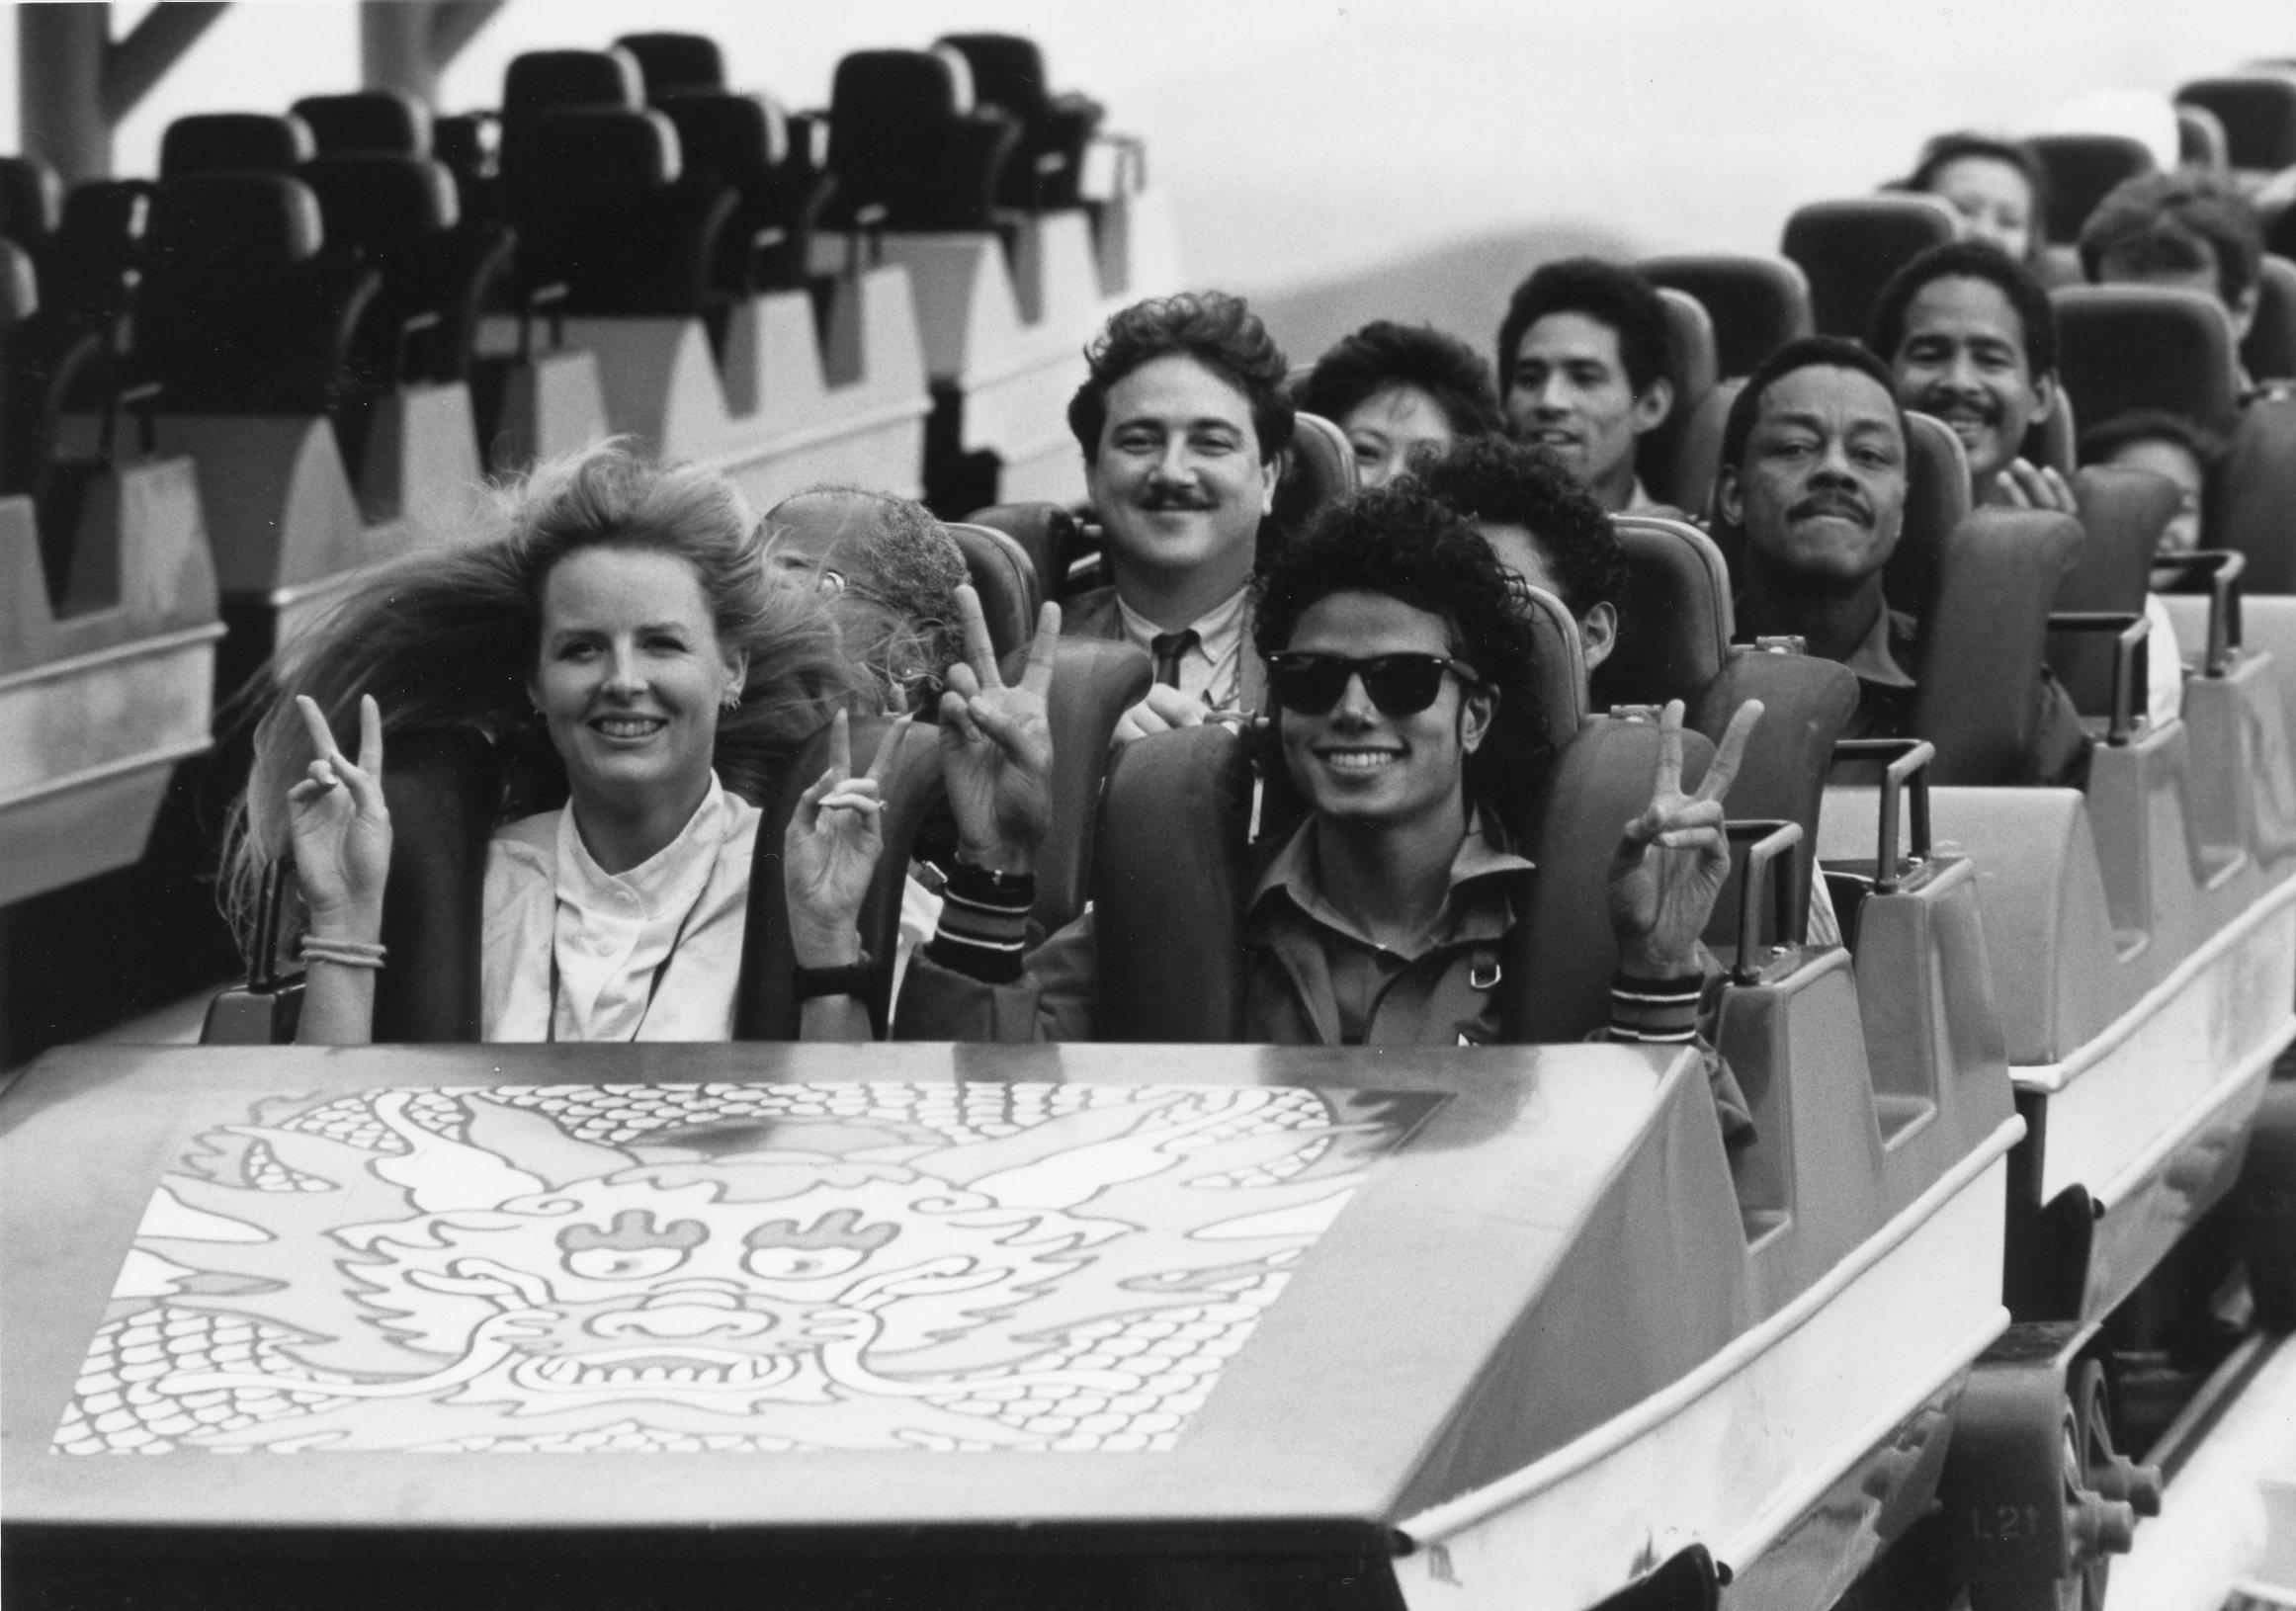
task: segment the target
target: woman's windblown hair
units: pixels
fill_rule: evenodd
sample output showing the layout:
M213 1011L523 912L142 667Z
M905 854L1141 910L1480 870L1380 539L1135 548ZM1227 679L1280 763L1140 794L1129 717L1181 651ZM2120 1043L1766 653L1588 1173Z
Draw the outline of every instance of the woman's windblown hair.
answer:
M780 762L868 684L840 650L839 603L769 571L750 517L729 482L699 466L658 466L617 441L545 465L493 489L474 543L422 552L368 579L281 654L275 681L247 716L256 721L253 774L227 834L222 871L222 901L245 946L257 892L267 869L289 850L287 794L315 757L294 700L306 694L316 702L347 751L356 748L361 696L377 698L386 734L456 727L478 730L495 745L503 761L502 820L554 807L567 798L564 768L528 696L538 657L544 583L556 563L584 548L603 547L670 553L693 565L723 646L748 656L742 702L720 718L714 761L724 787L756 803Z

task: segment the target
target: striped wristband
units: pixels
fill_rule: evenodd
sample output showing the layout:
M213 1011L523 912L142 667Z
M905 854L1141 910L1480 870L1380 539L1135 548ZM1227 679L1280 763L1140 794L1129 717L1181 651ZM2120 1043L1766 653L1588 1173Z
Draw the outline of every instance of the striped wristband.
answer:
M1645 979L1617 974L1611 982L1610 1039L1647 1044L1686 1044L1694 1039L1706 978L1697 974L1664 979Z
M938 964L984 982L1007 983L1021 977L1027 926L1035 895L1034 875L998 873L958 859L951 863L936 932L925 953Z

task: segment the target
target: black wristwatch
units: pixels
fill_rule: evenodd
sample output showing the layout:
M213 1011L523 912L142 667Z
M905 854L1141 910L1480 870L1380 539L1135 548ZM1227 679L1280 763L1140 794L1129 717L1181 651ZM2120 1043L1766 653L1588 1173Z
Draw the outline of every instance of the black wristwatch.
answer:
M866 997L874 982L874 966L865 949L858 960L852 963L822 968L794 967L796 996L801 1002L819 997L842 995Z

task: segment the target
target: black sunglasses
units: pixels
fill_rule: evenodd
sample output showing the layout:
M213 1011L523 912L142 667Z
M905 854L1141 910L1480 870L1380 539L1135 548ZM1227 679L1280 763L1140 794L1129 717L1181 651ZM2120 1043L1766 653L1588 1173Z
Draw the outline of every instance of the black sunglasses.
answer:
M1434 704L1447 671L1471 688L1482 686L1483 679L1464 663L1441 655L1407 652L1358 658L1308 651L1281 651L1268 658L1268 690L1280 706L1302 716L1317 716L1330 711L1343 696L1351 679L1360 676L1367 696L1384 715L1397 718L1418 714Z

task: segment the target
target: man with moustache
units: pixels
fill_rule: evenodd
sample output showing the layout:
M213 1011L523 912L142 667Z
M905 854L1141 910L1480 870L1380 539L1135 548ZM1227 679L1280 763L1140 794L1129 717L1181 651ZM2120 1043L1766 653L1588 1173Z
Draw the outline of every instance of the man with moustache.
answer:
M1294 409L1282 386L1289 367L1283 354L1241 299L1218 292L1146 300L1115 313L1086 354L1090 374L1068 404L1068 421L1084 455L1089 495L1103 528L1112 584L1071 600L1064 610L1065 634L1133 641L1152 656L1156 683L1118 725L1117 742L1202 721L1212 715L1256 712L1262 704L1265 672L1252 649L1248 593L1260 520L1271 510L1283 454L1292 440Z
M1755 371L1733 405L1725 428L1716 497L1718 514L1744 537L1744 577L1735 614L1743 637L1799 636L1809 652L1845 664L1860 680L1860 702L1843 737L1912 735L1918 623L1890 607L1883 591L1883 570L1902 533L1909 484L1908 432L1890 370L1862 346L1832 336L1789 342ZM2044 676L2034 694L2041 705L2027 776L2043 784L2074 781L2085 766L2087 743L2077 715L2054 680Z
M1681 512L1653 500L1637 476L1638 442L1668 419L1673 405L1671 338L1664 304L1656 288L1631 268L1589 257L1545 263L1515 290L1497 337L1497 378L1510 437L1551 453L1609 513L1656 514L1681 519Z

